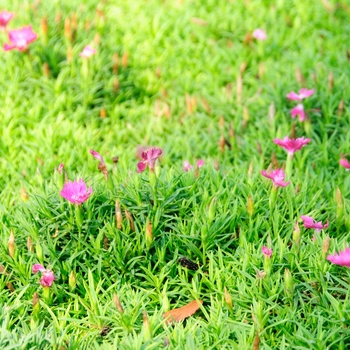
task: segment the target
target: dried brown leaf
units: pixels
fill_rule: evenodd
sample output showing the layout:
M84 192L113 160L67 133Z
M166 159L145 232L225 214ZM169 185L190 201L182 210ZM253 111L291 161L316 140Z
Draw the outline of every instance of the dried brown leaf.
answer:
M171 310L163 314L163 316L165 319L165 323L167 324L175 322L179 322L192 315L199 309L201 304L203 304L203 301L199 300L194 300L182 307Z

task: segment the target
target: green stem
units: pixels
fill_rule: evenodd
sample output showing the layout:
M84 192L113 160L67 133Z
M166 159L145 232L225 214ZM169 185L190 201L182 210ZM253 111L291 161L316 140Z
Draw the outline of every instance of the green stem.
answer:
M275 186L274 185L271 191L269 201L270 217L272 217L275 206L277 194L277 187Z
M286 164L286 177L289 178L290 178L290 177L292 173L293 158L293 154L292 153L288 153Z

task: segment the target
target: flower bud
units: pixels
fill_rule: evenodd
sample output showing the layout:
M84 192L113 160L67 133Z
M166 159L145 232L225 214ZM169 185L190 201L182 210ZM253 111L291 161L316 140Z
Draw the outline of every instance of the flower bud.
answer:
M27 247L28 251L33 253L34 251L34 246L32 240L30 236L28 236L27 241Z
M208 217L209 223L212 223L215 217L217 203L217 199L218 198L214 197L211 202L209 206L208 213Z
M254 211L254 203L253 199L251 195L248 196L247 205L247 211L250 218L252 218Z
M224 295L225 301L230 311L232 312L233 310L232 298L228 291L227 290L225 286L224 291Z
M23 187L22 186L20 196L23 202L28 202L29 197L27 192L25 188Z
M152 222L149 220L147 220L146 229L146 245L148 249L149 249L152 243L153 238L152 235Z
M115 203L115 213L116 223L118 230L121 230L122 228L123 219L121 209L120 204L118 200L116 200Z
M135 231L135 227L134 222L132 215L129 211L125 209L125 216L128 221L130 226L130 230L134 232Z
M122 58L122 62L121 63L123 68L126 68L128 66L129 54L127 51L123 54Z
M43 17L45 18L42 18L40 23L41 31L41 37L43 41L44 45L47 45L48 41L48 22L47 17Z
M143 315L143 331L144 339L145 341L149 341L151 338L151 329L150 324L147 313L144 310Z
M114 293L114 296L113 297L115 306L119 313L123 314L124 312L124 310L119 298L116 293L115 295Z
M64 35L67 40L71 42L72 40L71 23L70 19L68 18L66 18L64 22Z
M336 190L335 194L336 210L336 214L337 220L338 222L342 221L344 214L344 203L342 194L339 187Z
M299 225L297 221L294 226L293 232L292 235L293 243L296 245L300 245L300 238L301 238Z
M71 292L74 291L74 290L76 286L76 279L75 275L73 271L72 270L69 276L69 287Z
M12 257L13 259L15 252L15 240L14 235L12 229L10 232L10 236L8 242L8 248L10 257Z
M327 235L324 240L322 246L322 255L325 260L330 244L330 239L329 235Z
M291 273L288 268L285 269L284 278L284 284L286 297L287 296L291 298L293 295L294 290L293 283L293 279Z
M43 71L43 74L45 77L49 77L50 73L50 69L48 63L46 62L44 62L42 67Z

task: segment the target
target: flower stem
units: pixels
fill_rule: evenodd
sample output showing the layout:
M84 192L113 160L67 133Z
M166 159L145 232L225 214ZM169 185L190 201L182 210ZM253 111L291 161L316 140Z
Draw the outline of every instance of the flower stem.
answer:
M51 301L51 298L50 287L43 287L43 296L44 302L48 305L50 305Z
M286 176L288 179L291 175L292 171L293 158L293 154L292 153L288 153L286 164Z
M83 218L82 205L76 205L75 207L75 211L76 223L78 227L79 231L80 234L81 230L83 223Z
M269 201L270 216L272 217L275 206L277 194L277 187L275 186L273 186L270 194Z

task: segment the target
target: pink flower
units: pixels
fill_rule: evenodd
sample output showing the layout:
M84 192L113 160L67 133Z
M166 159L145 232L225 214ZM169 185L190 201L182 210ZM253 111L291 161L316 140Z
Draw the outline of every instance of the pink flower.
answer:
M53 271L49 270L46 270L42 275L41 279L40 280L40 284L44 287L51 287L55 278Z
M280 146L285 149L288 153L288 154L293 156L294 153L310 142L310 139L302 137L302 138L293 139L289 139L288 135L283 140L281 139L274 139L274 143Z
M266 258L270 258L272 254L272 249L269 248L265 246L263 246L261 250L263 254Z
M253 34L252 34L255 39L260 40L265 40L267 39L267 35L265 31L261 29L258 28L253 31Z
M306 89L307 88L302 88L301 90L300 88L299 94L295 93L294 91L288 94L287 93L287 98L290 100L302 101L304 99L314 94L315 90L314 89L310 90Z
M3 10L0 14L0 29L5 30L8 23L11 20L14 15L15 14L11 12L7 12L6 10Z
M342 266L350 267L350 248L346 248L344 251L340 251L339 254L329 255L328 254L327 260L328 260L334 264Z
M308 216L301 216L302 221L303 219L304 226L305 228L309 229L316 229L314 230L318 232L322 229L324 229L328 227L329 226L329 222L327 220L326 224L322 225L322 221L318 222L315 222L313 218Z
M183 169L186 173L187 172L193 168L193 167L188 161L184 161L183 164Z
M199 168L203 166L204 164L204 160L198 160L197 163L197 167Z
M148 165L149 168L153 173L155 165L155 162L162 153L162 149L154 147L150 149L142 152L141 157L143 160L137 164L137 171L140 173L144 171Z
M89 150L90 154L92 154L94 158L98 160L103 164L105 164L105 163L101 155L97 152L91 149Z
M300 123L301 121L302 123L305 119L306 114L304 110L304 106L302 104L298 104L297 106L293 108L290 112L293 119L297 117L295 116L299 116Z
M63 188L60 193L60 195L72 203L77 205L81 204L87 200L93 191L91 187L88 189L83 179L81 179L73 182L69 181L65 183Z
M42 276L40 280L40 284L44 287L51 287L55 278L53 271L49 270L47 270L40 264L34 264L32 268L32 272L35 274L39 272L43 273L42 274Z
M183 164L183 169L186 173L187 172L192 169L193 169L193 167L188 161L184 161ZM204 160L198 160L197 163L197 168L199 168L203 166L204 164Z
M284 182L285 176L286 176L283 170L284 169L276 169L269 174L265 171L267 170L262 170L261 173L263 176L272 180L275 187L286 187L291 182Z
M37 34L32 30L32 26L30 24L29 26L18 29L12 30L8 32L8 36L11 43L9 44L5 43L4 46L4 50L6 51L10 50L17 49L20 51L22 51L26 50L29 44L34 41L38 38Z
M85 46L81 53L78 55L83 58L88 58L96 53L96 49L95 49L92 47L88 45L86 46Z
M341 158L339 162L339 164L347 169L350 169L350 164L348 160L344 158Z

